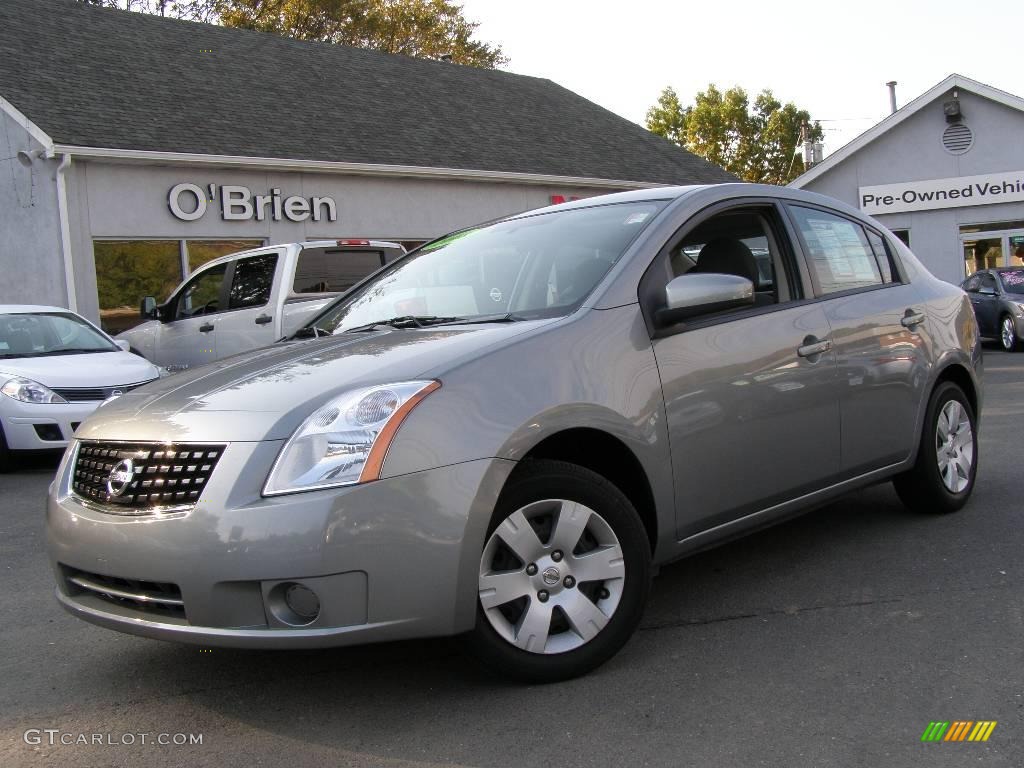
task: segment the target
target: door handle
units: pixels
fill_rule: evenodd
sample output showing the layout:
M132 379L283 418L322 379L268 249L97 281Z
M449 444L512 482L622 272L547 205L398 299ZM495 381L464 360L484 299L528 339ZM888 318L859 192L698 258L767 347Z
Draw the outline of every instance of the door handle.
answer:
M200 326L198 330L203 333L213 332L215 325L207 323Z
M925 314L908 309L901 321L901 325L908 328L912 328L925 322L926 318Z
M264 325L272 322L273 317L268 315L264 314L255 318L254 322L259 325Z
M805 358L814 357L828 351L832 348L832 343L830 339L821 340L817 340L813 337L808 337L803 345L800 346L797 351L798 356Z

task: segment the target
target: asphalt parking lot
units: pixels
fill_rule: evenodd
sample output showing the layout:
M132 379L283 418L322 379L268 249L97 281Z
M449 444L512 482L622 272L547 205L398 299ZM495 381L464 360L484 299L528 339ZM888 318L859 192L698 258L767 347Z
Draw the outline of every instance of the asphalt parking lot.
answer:
M1021 766L1024 762L1024 536L1020 460L1024 419L1024 356L987 349L980 473L973 499L963 512L947 517L921 517L904 510L888 485L868 489L809 515L662 569L640 632L612 662L584 679L552 686L519 687L493 677L462 657L458 641L444 640L317 652L202 651L118 634L77 621L57 608L43 545L43 500L55 463L37 459L0 479L0 765L293 766L728 766ZM28 729L58 729L63 734L99 734L118 743L125 734L202 734L201 745L49 744L46 733L25 743ZM994 720L999 723L986 743L921 743L923 729L934 720Z

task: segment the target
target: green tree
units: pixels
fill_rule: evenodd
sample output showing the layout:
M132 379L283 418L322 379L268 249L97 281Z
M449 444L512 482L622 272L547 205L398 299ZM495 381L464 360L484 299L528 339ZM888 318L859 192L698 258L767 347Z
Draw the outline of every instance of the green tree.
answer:
M683 106L674 90L669 87L662 92L657 103L647 111L646 124L649 130L718 165L747 181L783 185L804 171L802 160L796 155L803 123L808 125L809 138L813 141L821 140L823 133L819 123L811 121L809 113L796 107L793 103L781 104L769 90L762 91L751 105L746 91L736 86L722 92L712 83L707 90L698 93L692 106Z
M485 68L504 66L508 60L500 46L473 39L479 24L465 18L461 4L448 0L80 0L88 3L263 31L304 40L328 42L435 60L448 59L454 63Z

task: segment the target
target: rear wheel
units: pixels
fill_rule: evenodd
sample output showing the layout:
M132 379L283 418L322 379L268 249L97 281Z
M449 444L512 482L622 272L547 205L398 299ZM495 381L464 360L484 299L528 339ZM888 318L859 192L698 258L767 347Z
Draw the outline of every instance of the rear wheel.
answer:
M596 473L566 462L526 461L503 492L494 513L480 562L477 623L468 641L480 660L504 675L532 682L552 682L574 677L594 669L615 654L633 634L641 618L650 582L650 549L646 532L634 508L619 489Z
M1000 328L1000 339L1002 347L1005 351L1012 352L1017 350L1019 346L1019 341L1016 332L1016 327L1013 318L1009 315L1004 315L1001 321Z
M956 511L963 507L972 492L976 476L978 460L977 431L974 412L962 390L954 382L945 381L936 387L929 402L922 436L915 465L912 469L894 479L895 489L905 505L916 511L935 513L946 513Z

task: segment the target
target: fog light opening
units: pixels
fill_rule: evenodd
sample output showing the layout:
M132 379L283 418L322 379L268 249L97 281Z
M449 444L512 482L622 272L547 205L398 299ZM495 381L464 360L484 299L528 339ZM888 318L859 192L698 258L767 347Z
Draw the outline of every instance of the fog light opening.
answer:
M319 616L321 607L317 594L311 589L303 584L296 582L285 582L275 585L270 595L270 608L276 618L282 622L294 626L304 626L315 622Z

